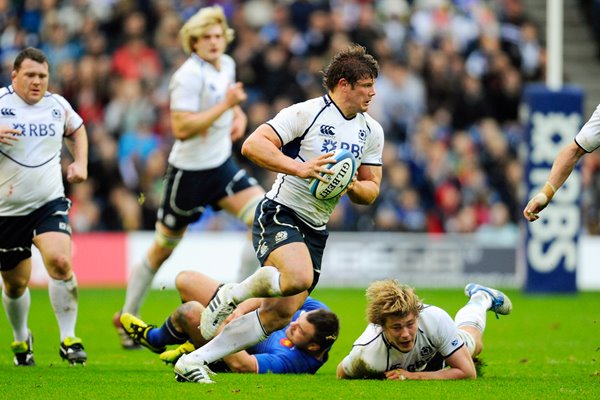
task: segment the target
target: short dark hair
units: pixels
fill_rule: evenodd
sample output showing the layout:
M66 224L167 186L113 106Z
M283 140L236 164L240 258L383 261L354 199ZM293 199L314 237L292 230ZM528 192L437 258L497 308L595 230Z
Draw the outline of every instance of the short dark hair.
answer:
M49 65L48 60L44 52L39 49L32 47L27 47L18 54L14 61L13 70L18 71L20 68L24 60L29 59L39 63L45 63Z
M319 345L322 349L326 349L332 346L339 334L339 320L336 314L326 309L322 308L313 311L306 314L306 320L315 327L315 334L311 341Z
M379 66L374 57L367 53L365 47L355 44L351 44L346 49L342 50L335 55L323 73L323 86L330 91L333 91L340 79L344 78L350 83L352 87L361 79L366 78L377 78L379 71Z

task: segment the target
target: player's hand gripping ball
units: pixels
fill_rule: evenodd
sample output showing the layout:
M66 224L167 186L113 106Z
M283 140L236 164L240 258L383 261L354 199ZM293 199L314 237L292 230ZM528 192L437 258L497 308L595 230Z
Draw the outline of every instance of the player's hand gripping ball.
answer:
M326 200L334 198L344 191L351 182L356 171L356 160L352 153L347 150L339 149L334 151L333 157L338 162L329 164L325 167L333 171L333 174L321 173L321 175L327 179L327 183L321 181L317 179L312 180L309 187L312 195L321 200Z

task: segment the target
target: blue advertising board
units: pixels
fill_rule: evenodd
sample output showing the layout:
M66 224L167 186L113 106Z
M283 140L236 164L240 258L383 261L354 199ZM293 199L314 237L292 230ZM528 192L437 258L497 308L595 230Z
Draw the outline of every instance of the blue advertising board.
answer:
M525 222L524 249L526 272L525 291L541 293L552 292L575 292L578 243L581 226L580 197L582 190L581 174L577 165L576 168L554 197L551 203L540 215L540 219L532 223ZM525 170L528 199L537 193L547 180L552 164L560 149L572 141L583 124L583 90L577 86L567 85L556 91L548 89L544 84L530 84L525 89L523 98L527 127L528 160Z

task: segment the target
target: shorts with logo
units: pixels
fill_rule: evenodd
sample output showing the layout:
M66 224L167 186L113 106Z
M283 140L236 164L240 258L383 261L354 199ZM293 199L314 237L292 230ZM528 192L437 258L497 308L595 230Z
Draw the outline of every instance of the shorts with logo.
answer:
M209 205L215 210L219 210L218 201L259 183L255 179L247 174L245 170L240 168L231 157L219 167L206 170L181 170L169 164L165 178L165 187L157 217L165 226L173 230L178 230L198 220Z
M257 206L252 230L253 244L259 260L262 266L272 251L286 244L297 242L305 242L311 256L313 267L313 282L308 290L309 294L316 286L319 280L324 249L329 235L327 230L317 230L307 224L291 209L265 197Z
M25 216L0 216L0 234L2 239L0 239L0 270L5 271L13 269L22 261L31 257L31 251L32 239L36 236L48 232L62 232L70 236L71 234L71 228L69 223L68 214L71 204L70 200L65 198L58 198L47 203L38 209Z

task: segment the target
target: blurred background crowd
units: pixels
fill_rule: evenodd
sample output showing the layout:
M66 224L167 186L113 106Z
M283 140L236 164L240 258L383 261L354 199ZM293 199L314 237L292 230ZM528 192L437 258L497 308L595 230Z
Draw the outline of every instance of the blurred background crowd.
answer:
M384 127L386 138L381 195L374 206L356 206L343 197L328 226L332 230L475 233L496 243L514 243L517 237L524 194L524 126L518 115L524 84L544 80L546 57L541 30L527 15L521 0L232 0L212 1L190 0L0 0L0 86L9 85L14 56L27 45L43 48L51 63L51 91L64 95L84 119L90 139L89 181L66 188L73 203L71 218L74 231L153 230L168 154L173 141L170 128L168 83L173 72L185 59L177 36L182 23L204 5L221 4L237 34L229 50L238 64L238 80L243 82L249 96L243 106L249 117L248 134L288 104L324 94L320 73L335 52L349 42L360 43L379 60L381 70L370 112ZM594 155L583 157L584 217L590 233L599 232L595 172L600 164ZM210 212L190 229L203 230L244 229L242 225L221 213ZM275 176L255 167L240 156L239 161L268 189Z

